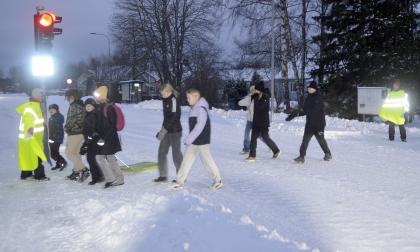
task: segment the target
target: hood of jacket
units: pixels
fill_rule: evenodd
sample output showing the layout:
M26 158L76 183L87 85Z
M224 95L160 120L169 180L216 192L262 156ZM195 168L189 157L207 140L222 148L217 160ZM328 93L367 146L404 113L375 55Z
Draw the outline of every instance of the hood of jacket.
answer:
M197 117L199 115L200 109L201 108L205 108L208 112L209 108L209 105L205 98L201 97L199 101L195 104L191 110L190 115L190 117Z

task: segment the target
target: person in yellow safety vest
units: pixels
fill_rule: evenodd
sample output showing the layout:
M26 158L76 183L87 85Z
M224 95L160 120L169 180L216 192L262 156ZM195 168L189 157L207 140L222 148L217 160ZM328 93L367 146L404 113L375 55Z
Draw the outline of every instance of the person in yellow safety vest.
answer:
M406 131L405 127L406 117L409 111L409 104L408 95L405 91L401 89L401 85L399 81L396 81L393 85L393 90L389 93L384 102L382 106L381 110L379 114L380 118L389 124L389 140L392 141L394 140L395 132L395 126L398 125L399 127L401 139L404 142L406 142Z
M42 163L46 161L46 157L44 153L43 136L44 138L44 121L40 103L44 100L44 93L42 89L36 88L32 90L32 94L29 102L23 104L16 108L16 112L21 116L19 128L18 153L18 161L21 172L21 179L25 180L29 178L33 178L42 181L50 180L45 175L44 167Z

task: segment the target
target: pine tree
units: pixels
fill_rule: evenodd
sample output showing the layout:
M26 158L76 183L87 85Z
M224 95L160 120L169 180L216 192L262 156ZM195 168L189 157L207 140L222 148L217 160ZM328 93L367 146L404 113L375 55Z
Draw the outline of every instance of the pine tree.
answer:
M317 62L323 67L323 73L328 90L331 112L339 112L340 116L351 118L356 118L356 86L388 86L396 79L406 80L407 83L413 83L415 78L415 71L419 69L418 30L418 15L415 11L415 7L420 1L398 0L387 0L377 1L355 0L338 1L332 0L322 0L327 9L326 13L316 19L324 26L324 34L315 38L315 40L324 42L322 56ZM312 73L319 76L319 68Z

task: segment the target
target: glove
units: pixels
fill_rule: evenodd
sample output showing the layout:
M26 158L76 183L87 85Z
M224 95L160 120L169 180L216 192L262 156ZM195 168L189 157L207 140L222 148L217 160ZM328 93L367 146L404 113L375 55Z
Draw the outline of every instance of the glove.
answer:
M88 150L88 146L86 142L85 142L80 149L80 155L85 155L86 154Z
M50 139L47 141L51 144L55 143L53 142L55 141Z
M166 135L168 131L163 127L162 128L156 135L156 138L160 141L162 141L165 136Z

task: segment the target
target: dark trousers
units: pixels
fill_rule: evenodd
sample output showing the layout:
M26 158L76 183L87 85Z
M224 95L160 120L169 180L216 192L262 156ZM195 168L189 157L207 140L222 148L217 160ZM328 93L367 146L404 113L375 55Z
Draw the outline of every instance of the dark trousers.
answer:
M269 131L268 127L264 128L254 127L253 126L251 135L250 152L250 157L256 157L257 139L261 136L263 140L264 143L272 150L273 154L277 153L279 150L277 146L274 142L269 136Z
M59 152L60 144L56 143L49 143L51 158L57 162L57 164L61 164L66 162L64 158L64 157L61 156Z
M182 132L175 133L167 133L160 143L158 152L158 156L159 176L162 177L168 177L168 171L167 156L170 147L172 150L172 157L176 168L176 172L178 172L180 168L183 159L183 155L181 151L181 142Z
M29 177L34 176L35 179L40 179L45 178L45 171L44 167L40 158L38 158L38 165L37 170L36 168L33 172L31 171L22 171L21 174L21 179L25 179Z
M316 136L315 137L322 149L325 154L331 154L330 150L324 136L324 131L315 130L307 129L305 127L305 130L302 142L300 149L300 155L301 157L305 157L307 148L312 137L312 136Z
M395 124L391 122L389 122L389 138L390 140L394 140L395 136ZM404 125L398 125L399 127L400 132L401 140L406 140L406 130Z
M101 169L96 160L96 157L98 150L96 141L88 144L88 147L86 155L88 164L89 164L90 172L92 177L92 181L95 182L105 179Z

